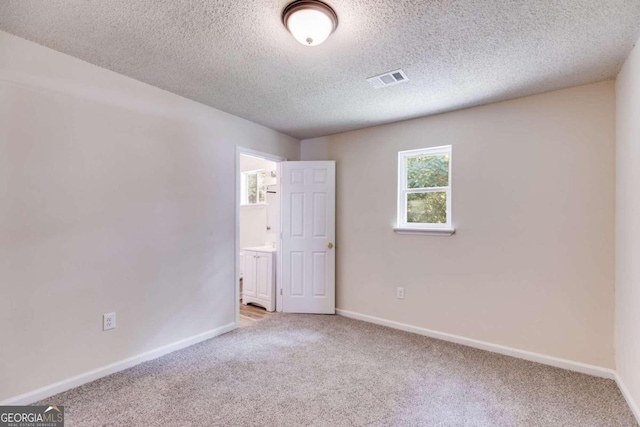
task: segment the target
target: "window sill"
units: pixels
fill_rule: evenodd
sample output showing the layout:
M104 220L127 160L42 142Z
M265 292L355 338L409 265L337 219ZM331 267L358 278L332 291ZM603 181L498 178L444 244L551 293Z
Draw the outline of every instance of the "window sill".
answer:
M400 234L430 235L441 236L452 236L455 232L455 228L414 228L398 227L394 227L394 232Z
M263 207L267 206L267 203L258 203L254 204L241 204L240 207L243 208L254 208Z

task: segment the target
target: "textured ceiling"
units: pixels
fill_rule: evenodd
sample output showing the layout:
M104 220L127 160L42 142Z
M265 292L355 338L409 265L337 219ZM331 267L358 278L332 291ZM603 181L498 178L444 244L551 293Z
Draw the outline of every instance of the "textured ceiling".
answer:
M640 0L328 0L341 19L337 31L322 45L310 48L297 43L281 24L280 15L288 0L1 0L0 5L0 29L117 72L300 138L319 136L614 78L637 38L640 27ZM374 90L364 78L401 67L411 80L407 83Z

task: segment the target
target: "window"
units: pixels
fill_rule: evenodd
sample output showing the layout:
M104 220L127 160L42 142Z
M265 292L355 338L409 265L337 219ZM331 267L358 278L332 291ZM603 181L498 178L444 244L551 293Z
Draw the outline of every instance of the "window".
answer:
M436 234L452 234L451 215L451 162L452 146L447 146L399 152L398 161L398 216L396 232L432 232Z
M266 203L266 186L265 177L266 175L264 170L259 170L253 171L242 172L241 187L241 204L246 205L262 204Z

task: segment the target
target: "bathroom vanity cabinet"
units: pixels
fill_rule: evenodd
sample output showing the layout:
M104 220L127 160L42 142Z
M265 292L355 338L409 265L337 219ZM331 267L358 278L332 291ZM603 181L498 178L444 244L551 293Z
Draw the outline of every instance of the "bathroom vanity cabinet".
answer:
M250 303L264 307L269 312L275 311L276 306L275 277L275 260L276 250L271 247L255 247L243 249L243 259L244 265L242 297L242 303L246 305Z

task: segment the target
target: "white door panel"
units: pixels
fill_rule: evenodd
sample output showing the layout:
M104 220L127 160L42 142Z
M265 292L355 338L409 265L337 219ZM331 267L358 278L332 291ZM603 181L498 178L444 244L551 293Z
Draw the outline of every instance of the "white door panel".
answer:
M283 312L335 314L335 308L335 213L335 161L318 161L316 162L282 162L282 270Z
M271 289L271 275L272 277L270 266L271 264L269 258L272 255L258 252L256 259L256 265L257 297L269 300L274 299L270 293Z
M256 297L256 278L255 280L256 272L255 253L253 252L245 251L244 256L244 263L243 286L243 296Z

